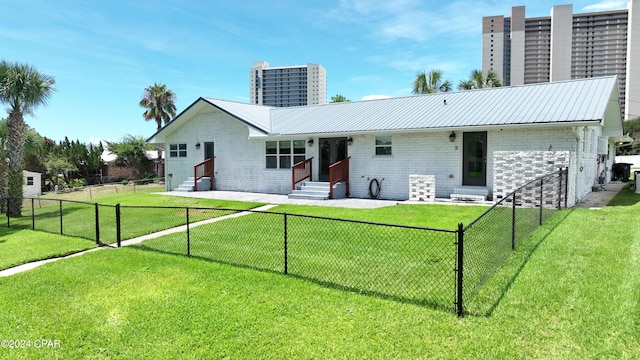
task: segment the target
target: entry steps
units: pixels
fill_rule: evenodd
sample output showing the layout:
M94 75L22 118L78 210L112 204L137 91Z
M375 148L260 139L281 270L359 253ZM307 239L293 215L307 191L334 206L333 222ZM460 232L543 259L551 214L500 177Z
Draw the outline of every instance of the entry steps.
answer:
M186 192L194 192L194 177L188 177L185 181L176 188L173 189L173 191ZM197 191L209 191L211 187L210 188L211 178L209 177L204 177L199 179L197 183Z
M489 189L485 187L469 186L464 186L460 187L454 187L454 193L450 194L450 198L455 200L474 201L486 201L489 195Z
M304 181L297 185L297 189L292 191L288 196L289 199L325 200L329 200L329 182L318 182ZM334 185L333 195L334 199L342 198L346 197L346 182L341 182Z

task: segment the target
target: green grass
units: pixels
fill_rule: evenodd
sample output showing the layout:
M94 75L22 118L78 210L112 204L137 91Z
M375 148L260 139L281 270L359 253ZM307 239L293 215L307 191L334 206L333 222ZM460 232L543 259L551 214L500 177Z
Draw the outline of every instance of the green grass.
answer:
M458 223L468 224L489 208L485 206L461 206L437 204L427 204L413 205L399 204L394 206L371 209L332 208L317 206L283 205L275 207L270 211L293 214L297 214L326 217L390 224L424 227L453 230L457 229Z
M160 188L149 185L149 187L139 186L137 191L122 191L116 192L106 186L107 190L101 193L94 192L93 200L86 198L89 194L87 190L47 196L39 199L26 199L23 203L23 217L9 219L10 231L32 229L33 222L38 233L22 232L23 236L32 240L26 241L0 241L0 253L13 255L7 256L6 267L17 265L45 258L49 258L76 251L80 248L90 248L95 246L96 228L95 203L99 203L98 209L100 242L106 244L116 244L116 214L114 205L121 204L121 239L124 240L186 224L186 207L222 208L243 210L253 208L263 204L232 201L191 198L161 195L156 193ZM226 215L236 211L196 210L190 212L190 222ZM4 213L0 217L0 230L6 231L7 218ZM60 199L71 200L62 202L62 234L68 236L54 236L60 234ZM132 206L159 206L172 208L129 208ZM31 214L32 203L34 208L35 222ZM43 244L35 244L40 238ZM0 260L0 268L4 262Z
M13 359L32 358L287 358L306 359L329 358L446 358L543 359L635 359L640 352L640 232L640 216L640 195L624 191L603 210L578 209L561 211L521 246L496 276L489 281L476 300L493 291L500 293L500 300L488 316L469 315L461 320L451 313L423 306L344 291L290 276L130 248L100 251L46 265L37 269L0 280L0 338L32 339L47 338L61 340L60 349L0 349L0 357Z
M0 256L0 270L5 269L31 261L47 259L65 255L88 249L95 247L95 243L87 240L73 237L59 235L33 231L0 227L0 247L2 256Z
M426 304L453 310L456 258L456 233L383 226L374 224L332 220L323 218L289 215L287 219L287 270L289 274L333 286L386 296L404 301ZM257 213L190 229L190 254L199 258L282 273L285 269L284 258L284 216L278 213ZM376 221L410 226L449 227L456 228L457 221L471 221L488 208L480 206L416 205L397 205L376 209L349 209L312 206L278 206L272 210L289 214L340 217L347 219ZM143 249L187 255L187 238L185 233L178 233L147 241L140 245Z

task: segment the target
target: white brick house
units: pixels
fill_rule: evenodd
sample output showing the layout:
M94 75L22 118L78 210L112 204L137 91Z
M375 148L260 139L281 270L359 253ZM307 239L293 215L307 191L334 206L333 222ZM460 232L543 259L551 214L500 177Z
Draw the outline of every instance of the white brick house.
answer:
M292 164L308 159L312 167L311 176L314 181L328 181L328 166L347 156L350 197L369 198L372 178L381 183L380 198L404 200L410 197L410 174L433 175L436 197L444 198L464 188L483 189L489 194L497 194L507 190L503 184L515 184L540 176L550 170L568 166L570 170L570 206L589 193L602 175L608 181L615 154L615 143L623 136L616 77L604 77L568 81L376 100L285 108L273 108L201 97L147 141L164 149L166 153L166 190L174 190L184 183L193 189L194 166L215 155L215 189L222 190L290 194L292 190Z

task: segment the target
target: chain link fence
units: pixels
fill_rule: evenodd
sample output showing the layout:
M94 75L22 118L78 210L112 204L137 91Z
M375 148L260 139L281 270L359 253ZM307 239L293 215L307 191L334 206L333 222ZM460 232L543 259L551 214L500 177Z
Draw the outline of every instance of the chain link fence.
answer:
M567 207L568 169L562 169L557 172L533 180L512 192L495 204L477 219L464 228L460 226L462 238L459 244L459 256L463 258L459 262L459 270L462 274L459 278L459 286L463 289L458 294L457 312L461 315L469 309L464 305L469 303L488 280L503 266L514 250L558 210L562 209ZM479 306L480 312L486 312L492 304L487 302Z
M503 265L521 243L559 209L567 206L567 168L530 182L506 196L465 228L461 223L457 230L434 229L263 211L190 207L130 206L102 204L58 199L23 199L23 217L7 219L7 226L34 229L93 240L98 245L121 246L122 241L137 238L144 240L135 245L141 249L190 256L206 260L297 276L323 285L457 312L461 316L468 311L468 305L482 287Z

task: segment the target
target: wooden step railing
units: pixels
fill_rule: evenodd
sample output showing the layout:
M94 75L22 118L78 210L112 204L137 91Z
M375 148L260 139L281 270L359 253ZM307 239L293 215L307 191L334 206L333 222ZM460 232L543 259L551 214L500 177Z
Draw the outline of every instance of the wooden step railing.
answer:
M329 188L329 198L333 200L333 185L342 181L346 181L346 196L348 197L350 196L349 185L349 163L350 157L348 157L343 160L330 165L329 170L330 187Z
M198 180L204 177L210 177L210 190L214 190L214 161L215 157L209 158L202 162L195 165L194 168L194 191L197 191L197 184Z
M297 163L292 166L292 190L296 190L295 189L296 184L308 178L312 182L312 161L313 157L310 158Z

